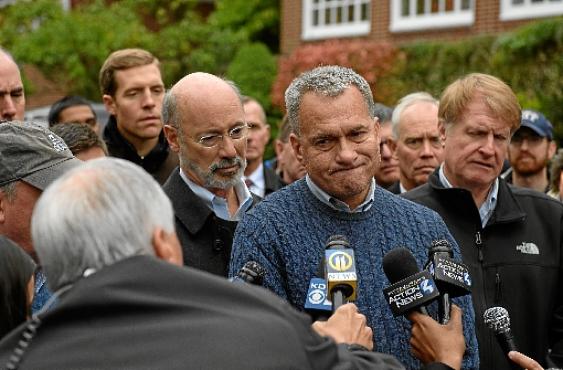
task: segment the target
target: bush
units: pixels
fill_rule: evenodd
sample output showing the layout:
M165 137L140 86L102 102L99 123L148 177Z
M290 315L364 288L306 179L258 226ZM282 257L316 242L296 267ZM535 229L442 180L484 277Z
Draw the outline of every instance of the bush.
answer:
M375 98L381 101L386 99L387 91L375 88L378 79L392 71L397 60L398 50L388 43L383 43L361 40L330 40L313 44L305 44L299 47L288 57L282 57L279 62L279 70L272 89L272 104L283 110L285 105L284 94L291 81L301 73L321 65L338 65L348 67L353 69L364 77L370 85Z

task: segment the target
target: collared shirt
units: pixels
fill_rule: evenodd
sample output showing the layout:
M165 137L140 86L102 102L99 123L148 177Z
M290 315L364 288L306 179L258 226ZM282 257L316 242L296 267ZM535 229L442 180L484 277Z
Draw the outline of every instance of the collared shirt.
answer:
M407 192L407 191L402 184L402 183L399 182L400 194L402 194L406 192Z
M357 213L366 211L370 209L373 204L375 195L375 181L376 180L372 179L369 192L368 193L365 200L357 207L353 210L345 203L333 197L325 192L312 181L308 174L306 176L306 181L307 185L310 190L319 200L333 209L339 211L351 213Z
M180 168L180 176L188 186L205 204L219 218L230 221L240 221L243 214L251 207L253 200L252 195L242 180L237 182L234 187L235 193L239 202L239 207L232 217L230 215L226 199L215 195L207 189L198 185L189 179Z
M264 167L261 162L257 169L253 172L247 177L245 177L245 181L247 179L251 181L251 185L249 186L249 190L260 197L264 198L265 194L265 184L264 171Z
M40 311L46 303L52 296L52 292L48 289L45 276L40 268L38 268L35 273L34 286L34 297L32 303L32 313L36 313Z
M485 200L479 209L482 226L484 228L489 220L493 213L497 203L499 184L498 178L496 178ZM447 179L444 172L444 164L442 163L439 170L439 177L441 182L444 187L449 188L454 188L451 184Z

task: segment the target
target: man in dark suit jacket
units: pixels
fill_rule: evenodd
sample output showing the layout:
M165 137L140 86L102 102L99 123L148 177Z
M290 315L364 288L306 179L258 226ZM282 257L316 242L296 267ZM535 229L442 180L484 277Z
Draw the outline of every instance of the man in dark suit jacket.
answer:
M266 146L270 138L270 127L267 121L265 112L261 104L256 100L247 96L243 96L243 107L245 115L245 119L249 129L247 140L247 147L246 154L247 166L244 172L245 181L251 192L262 198L284 186L284 184L274 170L264 165L264 154Z
M365 319L352 304L343 306L319 330L339 338L338 346L331 338L319 336L312 328L308 319L265 290L244 284L235 284L202 272L177 266L182 264L181 248L174 232L173 211L170 202L157 183L139 167L120 159L106 158L90 161L68 173L46 190L35 208L32 233L50 285L58 299L57 305L49 311L43 311L30 322L19 327L0 342L0 367L23 370L66 369L240 369L403 369L393 356L357 349L371 344L371 329L365 326Z
M176 228L183 248L185 264L222 276L227 276L233 234L237 223L254 202L253 197L244 182L243 177L246 165L245 157L248 132L241 97L236 86L211 74L201 73L193 73L180 80L165 96L163 106L163 115L164 129L171 149L179 154L180 167L173 171L163 188L172 201L176 216Z

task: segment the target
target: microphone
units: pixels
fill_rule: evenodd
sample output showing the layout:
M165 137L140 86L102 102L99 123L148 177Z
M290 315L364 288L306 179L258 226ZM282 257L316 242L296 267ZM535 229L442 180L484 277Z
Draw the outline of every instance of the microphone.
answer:
M342 235L333 235L328 240L326 244L324 260L323 262L324 266L325 279L327 283L327 288L332 304L333 311L349 301L354 301L356 297L357 278L354 253L346 237Z
M400 247L390 250L383 258L383 270L391 285L383 290L384 295L391 308L392 312L395 317L407 314L413 310L417 310L422 313L428 315L426 308L424 306L439 296L439 292L431 275L428 271L420 271L413 255L407 248Z
M513 335L510 328L510 319L508 311L503 307L498 306L489 308L484 312L483 317L484 323L495 333L504 352L507 353L511 351L517 351Z
M308 290L304 308L306 312L310 315L313 321L319 321L317 320L325 321L329 318L332 312L332 303L329 299L327 292L327 285L325 279L316 277L311 279Z
M483 317L484 322L494 333L503 351L507 356L509 351L518 351L510 327L510 319L508 311L503 307L498 306L489 308L484 312ZM521 369L510 360L509 361L514 369Z
M450 319L451 305L451 298L457 297L470 294L471 290L471 281L467 267L463 264L453 260L453 251L448 241L444 239L432 241L428 254L428 261L425 267L432 275L440 293L439 302L439 322L444 325L448 323Z
M266 271L263 266L258 263L254 261L247 261L244 265L239 271L236 276L232 277L229 281L234 282L247 283L253 285L262 286L263 284L264 278Z

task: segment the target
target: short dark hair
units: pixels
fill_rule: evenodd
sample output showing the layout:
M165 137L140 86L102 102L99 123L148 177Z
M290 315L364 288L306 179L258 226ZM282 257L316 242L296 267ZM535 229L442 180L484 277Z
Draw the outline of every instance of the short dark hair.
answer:
M4 236L0 236L0 300L3 304L0 304L0 338L25 321L30 315L30 306L28 300L28 284L35 270L36 266L30 256L20 247L15 243Z
M105 143L93 130L89 125L81 123L59 123L50 128L51 131L63 139L68 147L75 156L79 153L93 147L98 147L102 149L107 156L108 153L107 148Z
M118 71L147 65L155 63L160 71L160 64L158 59L148 51L137 48L131 48L127 49L121 49L110 54L103 64L99 73L99 85L102 94L113 96L117 90L117 85L115 79L115 72Z
M95 118L97 118L94 110L90 102L86 99L79 96L66 96L52 104L48 114L48 122L50 127L60 122L60 113L64 110L70 107L77 106L88 106L93 113Z
M391 108L383 104L379 103L375 103L374 106L374 114L378 119L380 124L391 121L393 112L393 108Z

